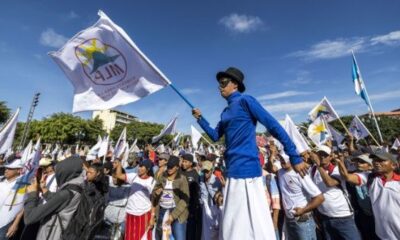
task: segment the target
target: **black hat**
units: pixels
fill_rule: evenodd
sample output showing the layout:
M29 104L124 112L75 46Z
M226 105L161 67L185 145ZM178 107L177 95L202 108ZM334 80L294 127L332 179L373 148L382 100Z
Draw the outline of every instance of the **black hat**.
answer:
M219 80L224 77L230 78L238 84L238 88L239 92L243 92L245 91L245 87L243 83L244 79L244 74L238 69L233 67L229 67L226 71L222 72L218 72L216 76L217 80Z
M139 166L143 166L148 170L150 170L151 169L153 165L151 161L149 160L144 160L140 162L139 165Z
M176 166L179 166L179 158L175 156L170 156L170 160L169 158L167 165L167 168L172 168Z
M182 157L183 159L189 161L193 163L193 161L194 159L192 154L186 153L188 154L184 154Z

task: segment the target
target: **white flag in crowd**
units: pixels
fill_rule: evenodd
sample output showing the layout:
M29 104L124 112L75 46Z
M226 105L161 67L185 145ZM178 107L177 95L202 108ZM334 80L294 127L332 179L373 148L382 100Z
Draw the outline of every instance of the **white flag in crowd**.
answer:
M397 150L400 146L400 140L397 138L396 138L391 148Z
M197 149L198 143L202 136L202 135L192 124L191 127L191 133L192 147L195 149Z
M138 146L137 145L137 139L135 139L129 151L131 154L132 152L136 153L140 152L140 150Z
M331 125L327 124L328 130L333 140L336 141L337 145L340 145L345 138L340 132L333 127Z
M87 155L86 160L88 161L96 159L96 157L98 154L103 141L100 135L98 136L98 140L97 142L89 151Z
M103 138L100 148L97 155L99 156L97 157L101 157L106 155L108 150L109 142L109 136L107 136Z
M310 150L310 149L307 143L302 136L297 128L297 127L292 120L289 115L286 115L285 120L283 127L286 131L290 138L292 140L296 147L296 149L299 154L306 151Z
M14 137L19 115L20 109L18 108L16 112L14 114L3 126L0 130L0 154L6 153L8 150L12 148Z
M155 143L159 141L162 137L169 134L173 134L175 131L176 122L178 117L176 116L162 129L159 135L152 138L152 143Z
M328 140L330 139L329 131L328 130L324 119L323 119L321 115L320 117L316 118L310 125L308 129L308 137L318 146L323 144Z
M152 93L157 91L170 84L170 82L164 74L146 57L122 28L117 25L101 11L98 12L100 19L92 26L80 32L70 39L59 51L50 53L50 55L60 67L70 80L74 88L73 112L110 109L114 107L136 101Z
M357 116L355 116L352 121L349 127L349 131L357 140L362 139L370 135L369 131Z
M30 140L30 141L23 151L21 155L21 162L24 164L28 161L30 157L32 152L33 144L32 140Z
M119 137L115 146L113 154L115 158L119 158L124 153L127 146L126 135L126 128L125 126Z
M338 114L336 112L326 97L324 97L319 104L316 105L308 114L311 121L313 121L317 119L318 117L322 116L325 120L325 121L329 122L339 118Z

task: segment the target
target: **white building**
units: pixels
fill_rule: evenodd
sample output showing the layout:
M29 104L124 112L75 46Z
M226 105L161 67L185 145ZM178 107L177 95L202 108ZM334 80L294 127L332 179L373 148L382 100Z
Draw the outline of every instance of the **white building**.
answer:
M134 116L127 113L112 109L110 110L93 111L92 118L93 119L97 117L103 121L103 128L108 134L116 125L123 124L127 124L135 120L138 121L137 117Z

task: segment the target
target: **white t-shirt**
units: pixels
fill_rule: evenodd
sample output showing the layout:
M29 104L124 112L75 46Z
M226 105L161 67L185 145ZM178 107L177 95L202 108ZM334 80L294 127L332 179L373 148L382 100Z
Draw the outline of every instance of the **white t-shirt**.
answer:
M286 216L289 218L294 218L294 208L298 207L302 208L306 206L309 200L321 194L321 192L311 179L309 175L307 175L303 178L293 170L287 171L284 169L280 169L278 172L278 177L280 189L281 191L283 204Z
M22 188L16 195L14 190L12 189L17 181L17 179L10 181L9 181L5 179L4 180L0 182L0 228L5 226L15 219L16 216L23 207L23 205L25 197L25 188ZM14 202L12 206L11 211L10 210L11 203L14 197L14 196L15 194L15 198Z
M167 180L160 199L160 206L165 209L170 209L175 208L175 204L173 196L173 188L172 181Z
M146 213L151 210L151 205L150 196L155 184L153 177L149 177L145 179L141 178L135 173L127 173L126 176L126 182L131 184L130 196L129 196L126 208L126 212L131 215L140 216Z
M369 187L369 195L371 202L375 220L375 231L379 238L384 239L399 239L400 235L400 175L394 175L393 180L385 182L382 178L378 176L374 178ZM365 185L368 181L368 177L369 173L356 173L359 177L361 181L361 185Z
M317 168L315 172L310 173L315 175L312 178L314 182L322 192L324 196L325 200L318 208L319 212L327 216L332 217L344 217L353 215L350 209L349 203L345 196L343 192L340 188L336 186L334 187L330 187L326 186ZM339 172L338 167L332 165L333 169L330 176L338 180L340 180L341 186L344 191L347 191L345 181L341 176ZM328 170L324 170L327 172L328 174Z

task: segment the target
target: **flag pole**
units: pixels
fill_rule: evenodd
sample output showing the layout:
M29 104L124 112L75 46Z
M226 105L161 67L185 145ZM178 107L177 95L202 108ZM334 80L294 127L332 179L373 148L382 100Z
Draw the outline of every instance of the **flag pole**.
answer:
M367 90L366 86L362 77L361 76L361 71L358 71L358 74L359 74L363 84L367 100L369 109L373 117L375 125L377 129L377 130L381 143L383 143L383 139L382 136L377 120L373 109L372 106ZM355 56L353 50L352 52L353 58L356 64L358 70L359 70L359 67ZM371 136L378 145L379 145L372 135L371 133Z

